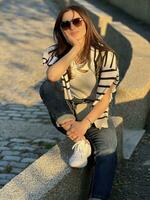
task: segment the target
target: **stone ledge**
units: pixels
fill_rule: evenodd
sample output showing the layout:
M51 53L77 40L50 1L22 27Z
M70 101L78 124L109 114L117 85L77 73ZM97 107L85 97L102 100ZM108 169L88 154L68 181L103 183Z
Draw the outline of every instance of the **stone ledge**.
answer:
M124 126L128 128L140 129L144 128L147 115L150 108L150 92L149 94L150 86L149 66L150 60L150 47L148 41L128 27L123 24L119 22L113 22L109 25L106 33L105 38L110 45L116 50L120 57L120 67L121 79L115 99L116 104L116 108L115 115L123 116L124 122Z
M85 186L83 183L84 181L84 177L88 178L90 174L88 168L81 169L73 169L69 167L67 163L71 153L70 149L73 144L67 138L61 142L45 154L38 159L18 175L15 177L0 190L0 200L7 200L9 199L14 200L58 200L67 199L76 200L82 195L81 190L84 191L84 196L87 192L88 184L87 182ZM122 122L123 122L121 117L112 117L113 122L116 129L117 135L119 143L121 142L120 146L118 146L119 159L121 159L122 151Z

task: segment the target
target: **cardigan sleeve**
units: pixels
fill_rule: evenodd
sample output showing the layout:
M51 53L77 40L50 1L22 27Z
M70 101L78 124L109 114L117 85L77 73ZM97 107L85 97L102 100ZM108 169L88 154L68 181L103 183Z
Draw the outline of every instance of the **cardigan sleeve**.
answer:
M99 76L100 76L99 81L97 88L96 97L95 102L94 100L93 105L97 104L103 97L107 92L108 89L113 85L112 93L114 93L119 82L119 72L116 59L116 55L112 52L110 51L106 53L104 57L102 68L101 68Z
M55 45L53 45L44 50L42 58L43 64L44 66L49 67L53 64L58 60L58 57L56 56L52 56L52 53L55 49L56 48Z

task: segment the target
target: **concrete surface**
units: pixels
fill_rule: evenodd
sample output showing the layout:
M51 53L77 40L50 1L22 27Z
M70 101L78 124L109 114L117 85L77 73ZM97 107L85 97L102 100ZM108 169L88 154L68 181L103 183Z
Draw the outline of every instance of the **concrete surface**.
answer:
M137 145L143 136L145 132L144 128L143 130L138 130L124 129L123 132L123 157L126 159L130 159Z
M17 0L13 1L10 0L6 1L0 1L0 22L1 26L0 33L0 52L1 56L0 61L0 98L1 102L5 102L22 104L27 105L34 105L41 100L35 88L39 83L45 76L46 69L43 68L42 59L42 53L45 48L53 42L52 35L48 34L52 32L52 28L54 23L54 13L55 9L51 9L50 17L49 14L49 10L45 3L41 0L29 0L23 1Z
M109 2L118 7L129 14L136 18L136 19L141 20L146 23L150 24L150 1L148 0L131 0L133 1L128 0L124 1L125 0L108 0Z

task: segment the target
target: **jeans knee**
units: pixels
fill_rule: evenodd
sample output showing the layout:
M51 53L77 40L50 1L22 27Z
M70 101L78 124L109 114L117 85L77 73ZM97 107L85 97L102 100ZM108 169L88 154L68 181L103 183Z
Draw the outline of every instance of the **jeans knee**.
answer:
M109 148L107 149L101 150L96 152L95 156L97 157L98 156L104 156L112 154L117 150L113 148Z

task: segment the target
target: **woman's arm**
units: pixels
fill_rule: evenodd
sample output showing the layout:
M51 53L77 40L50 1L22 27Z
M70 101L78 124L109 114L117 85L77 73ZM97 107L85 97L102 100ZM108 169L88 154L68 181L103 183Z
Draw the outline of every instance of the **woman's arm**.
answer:
M107 91L101 100L101 101L96 104L93 108L91 112L89 112L87 116L81 121L75 121L70 123L71 127L70 128L67 132L68 137L75 142L76 142L82 139L83 138L91 123L92 123L105 111L109 104L110 100L110 96L112 92L112 88L115 86L113 84ZM69 125L68 123L67 125Z
M64 56L49 68L48 67L47 74L47 78L51 81L56 82L54 81L58 81L68 68L71 62L77 58L78 57L80 57L80 54L83 48L84 44L84 40L78 40L73 37L70 35L66 34L67 41L72 45L72 47L70 51Z
M74 60L78 53L78 48L77 46L73 46L71 50L64 56L58 61L49 68L47 70L47 77L49 80L54 82L59 80L64 73L67 69L72 61Z
M114 86L115 85L111 85L109 89L108 89L106 93L101 100L101 101L98 102L88 114L82 121L82 123L86 125L87 126L89 126L90 122L92 123L98 118L102 115L109 105L110 100L112 91L112 89Z

